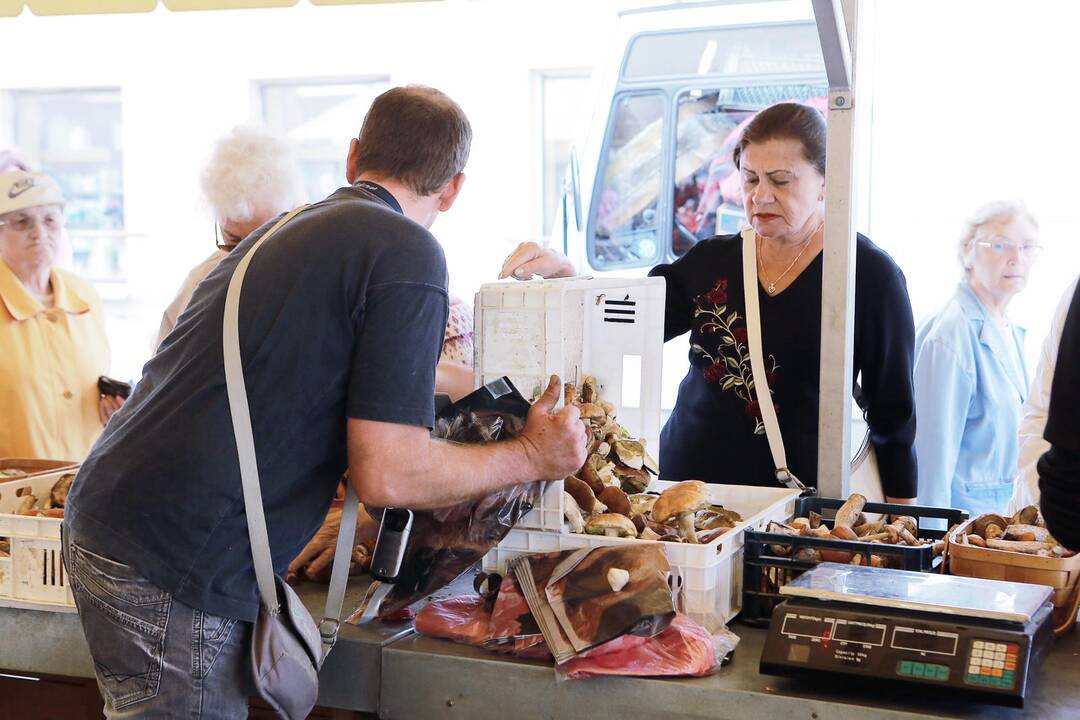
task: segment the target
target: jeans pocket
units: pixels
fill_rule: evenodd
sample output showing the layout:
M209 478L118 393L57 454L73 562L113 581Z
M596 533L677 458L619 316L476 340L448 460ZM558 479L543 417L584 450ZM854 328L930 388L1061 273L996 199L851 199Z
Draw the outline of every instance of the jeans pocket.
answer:
M148 581L128 566L87 550L72 542L69 546L69 575L85 636L91 652L99 685L109 706L116 710L156 697L160 687L166 628L171 607L171 596Z
M192 635L193 645L192 659L193 663L192 672L195 677L204 679L212 669L215 661L222 650L230 640L234 629L238 621L228 618L212 615L196 609L193 613Z

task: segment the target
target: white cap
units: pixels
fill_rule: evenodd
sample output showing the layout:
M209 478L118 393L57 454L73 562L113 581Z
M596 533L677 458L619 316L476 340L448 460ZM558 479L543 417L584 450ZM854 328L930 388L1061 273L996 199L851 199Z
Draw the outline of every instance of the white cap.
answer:
M54 179L47 174L17 170L0 175L0 215L30 207L54 204L63 206L65 201L61 189Z

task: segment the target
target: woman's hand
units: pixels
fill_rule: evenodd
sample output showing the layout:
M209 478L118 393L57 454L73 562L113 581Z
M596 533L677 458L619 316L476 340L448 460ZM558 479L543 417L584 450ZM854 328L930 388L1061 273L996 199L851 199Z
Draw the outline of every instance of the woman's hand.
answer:
M525 242L519 244L511 254L505 260L499 274L499 279L510 277L521 280L529 280L534 274L545 278L572 277L577 273L570 260L560 253L550 248L545 248L535 242Z
M103 426L107 424L112 415L124 404L124 398L113 395L101 394L99 400L99 418Z

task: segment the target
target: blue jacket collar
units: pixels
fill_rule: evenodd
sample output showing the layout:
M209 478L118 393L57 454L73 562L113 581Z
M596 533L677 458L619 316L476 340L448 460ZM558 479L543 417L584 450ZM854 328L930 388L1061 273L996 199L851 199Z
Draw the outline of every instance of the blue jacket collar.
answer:
M1016 337L1012 332L1006 333L999 328L990 317L985 307L967 283L963 281L958 286L957 298L977 335L981 344L987 348L1001 366L1021 396L1025 398L1028 382L1026 366L1022 362L1023 342L1026 332L1024 328L1014 324ZM1014 364L1011 359L1009 348L1002 344L1007 342L1019 343L1018 353L1021 357L1021 367L1017 368L1022 376L1018 377L1015 371L1010 370Z

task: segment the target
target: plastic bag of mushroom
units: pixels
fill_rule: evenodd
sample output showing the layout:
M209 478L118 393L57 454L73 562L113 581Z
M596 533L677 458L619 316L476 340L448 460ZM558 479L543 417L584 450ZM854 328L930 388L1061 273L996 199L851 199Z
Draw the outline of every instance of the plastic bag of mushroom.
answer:
M688 481L676 484L660 493L647 492L653 477L659 474L657 465L646 449L644 440L632 438L629 432L616 421L616 406L600 397L599 385L595 377L587 376L579 387L571 383L564 384L564 403L577 406L591 434L589 454L585 463L578 473L564 479L563 513L572 532L656 541L709 543L742 521L739 514L709 502L704 482Z

